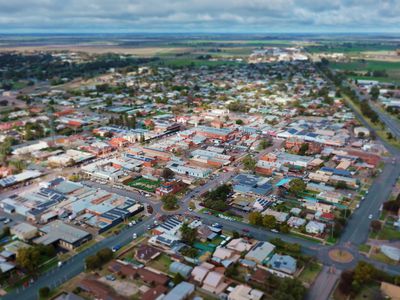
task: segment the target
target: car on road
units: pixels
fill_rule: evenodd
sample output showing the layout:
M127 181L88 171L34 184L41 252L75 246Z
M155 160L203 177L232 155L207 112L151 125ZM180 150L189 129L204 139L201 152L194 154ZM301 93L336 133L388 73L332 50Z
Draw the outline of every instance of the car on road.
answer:
M373 217L373 215L371 214L367 217L371 220Z
M242 231L247 233L251 231L250 230L246 228L245 228L243 229L242 230Z
M214 223L213 222L212 227L219 228L220 229L224 227L220 224L218 223Z
M271 229L271 232L278 233L280 232L276 229Z
M120 249L121 249L122 246L121 245L117 245L112 248L112 252L116 252Z
M12 219L8 218L6 218L3 222L4 224L8 224L8 223L12 222Z
M360 204L358 204L357 203L356 208L359 208L360 206Z
M133 233L132 238L135 239L137 238L137 233Z

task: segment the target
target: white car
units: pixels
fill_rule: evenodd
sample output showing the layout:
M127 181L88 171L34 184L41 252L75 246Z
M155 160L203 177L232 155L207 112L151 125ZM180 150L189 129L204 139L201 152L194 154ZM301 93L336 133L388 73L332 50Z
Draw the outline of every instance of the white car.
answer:
M358 204L357 203L356 208L359 208L360 206L360 204Z
M371 220L373 217L373 215L371 214L367 217Z
M135 233L133 233L132 238L135 239L137 238L137 234Z

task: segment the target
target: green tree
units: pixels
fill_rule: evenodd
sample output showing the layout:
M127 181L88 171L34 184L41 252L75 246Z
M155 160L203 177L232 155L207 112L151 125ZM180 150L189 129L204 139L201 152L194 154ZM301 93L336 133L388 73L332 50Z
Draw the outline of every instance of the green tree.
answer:
M262 139L259 144L258 147L259 150L263 150L271 146L272 146L272 141L268 139Z
M180 229L182 241L189 245L192 245L195 241L197 237L197 232L196 228L193 228L189 227L188 223L184 222Z
M239 119L238 120L237 119L235 123L238 125L243 125L244 124L243 120Z
M239 232L235 231L232 232L232 237L235 239L240 238L240 236Z
M186 279L178 272L179 273L176 273L173 279L173 283L176 285L180 283Z
M164 168L162 171L161 176L165 180L170 180L174 178L175 174L172 170L168 168Z
M279 229L279 230L281 233L285 233L286 234L290 232L290 227L286 224L280 224Z
M234 277L238 275L239 275L238 265L237 263L233 263L231 264L227 267L225 271L225 275L228 277Z
M243 160L244 169L247 170L254 171L256 167L257 162L249 153Z
M98 256L100 260L104 263L110 261L113 257L113 253L111 249L109 248L104 248L100 250L99 250L96 255Z
M380 92L379 88L377 87L379 86L374 85L371 89L370 91L371 99L375 101L378 99Z
M45 298L49 297L50 293L50 288L46 286L41 288L40 288L38 293L40 298Z
M359 261L355 269L354 270L354 281L355 281L360 285L366 284L371 282L374 280L376 273L377 275L377 271L374 267L374 266L368 263L363 261Z
M289 192L297 196L304 192L305 188L306 188L306 184L305 183L302 179L298 178L295 178L291 180L289 184Z
M307 143L302 143L298 152L299 155L305 155L309 149L309 144Z
M94 270L98 268L102 265L100 259L97 255L90 255L92 256L88 256L85 260L85 265L88 270Z
M373 232L379 232L382 228L382 223L378 220L373 220L370 225Z
M275 228L277 224L276 219L274 216L270 215L266 215L264 216L262 221L263 225L264 226L269 229L271 229Z
M262 225L263 223L263 218L261 212L250 212L248 216L249 222L250 224L255 225Z
M163 204L164 209L169 210L173 210L177 208L178 206L178 201L175 195L171 194L167 194L167 195L162 196L161 200Z
M19 266L27 270L31 273L35 273L37 270L40 264L41 260L41 255L40 250L36 247L31 247L27 248L22 248L18 249L16 261Z

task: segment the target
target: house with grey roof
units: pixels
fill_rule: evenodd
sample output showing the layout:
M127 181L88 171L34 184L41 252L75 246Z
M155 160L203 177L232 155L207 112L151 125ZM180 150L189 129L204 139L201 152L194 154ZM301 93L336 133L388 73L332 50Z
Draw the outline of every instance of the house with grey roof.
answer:
M293 257L286 255L284 255L274 254L268 262L267 265L273 269L289 274L293 274L296 272L297 266L297 261Z

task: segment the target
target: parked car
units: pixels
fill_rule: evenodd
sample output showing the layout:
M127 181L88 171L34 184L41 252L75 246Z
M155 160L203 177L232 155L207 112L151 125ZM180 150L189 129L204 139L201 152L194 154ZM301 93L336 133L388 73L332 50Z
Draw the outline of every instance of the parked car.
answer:
M371 220L373 217L373 215L371 214L367 217Z
M117 278L113 275L110 274L105 277L105 278L110 281L115 281L116 279Z

